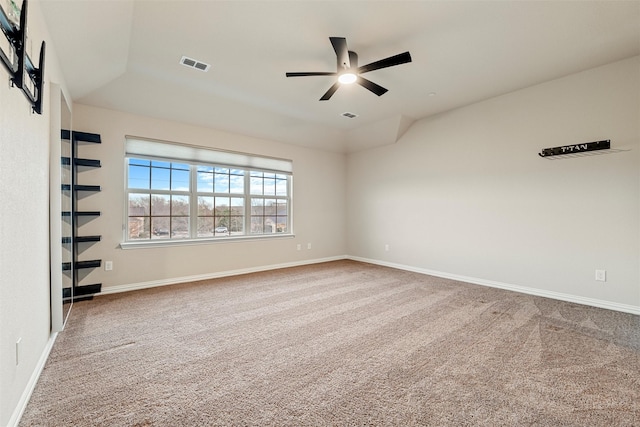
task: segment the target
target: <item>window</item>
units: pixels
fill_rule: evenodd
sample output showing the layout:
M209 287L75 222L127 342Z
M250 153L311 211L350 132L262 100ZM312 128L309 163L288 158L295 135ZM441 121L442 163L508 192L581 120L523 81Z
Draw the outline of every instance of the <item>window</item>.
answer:
M197 240L292 234L291 219L291 161L167 143L128 137L126 145L126 181L127 223L125 237L125 242Z

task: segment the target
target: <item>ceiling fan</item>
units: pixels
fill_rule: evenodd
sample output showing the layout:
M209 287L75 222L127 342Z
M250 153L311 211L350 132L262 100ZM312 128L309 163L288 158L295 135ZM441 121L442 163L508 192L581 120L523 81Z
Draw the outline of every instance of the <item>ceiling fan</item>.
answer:
M361 74L380 69L411 62L410 52L406 52L377 61L358 67L358 57L356 53L348 50L345 37L329 37L330 40L337 57L337 72L287 72L286 77L317 76L338 76L338 81L332 85L324 95L320 99L320 101L329 100L337 90L341 84L357 83L377 95L380 96L387 92L387 89L373 82L362 77Z

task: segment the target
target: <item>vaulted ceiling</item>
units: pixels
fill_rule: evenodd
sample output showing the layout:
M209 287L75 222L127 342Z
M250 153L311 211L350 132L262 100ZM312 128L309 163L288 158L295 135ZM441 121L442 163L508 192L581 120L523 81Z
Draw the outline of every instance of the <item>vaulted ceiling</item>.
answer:
M285 1L39 0L74 102L220 129L236 133L334 151L347 152L394 142L415 120L597 66L640 54L640 1ZM336 71L336 57L328 37L346 37L349 49L358 53L360 65L410 50L413 62L368 73L366 77L390 91L379 97L359 85L342 86L329 101L318 101L335 80L326 76L286 78L287 71ZM178 63L183 55L212 65L206 73ZM356 118L342 117L343 112L355 113Z

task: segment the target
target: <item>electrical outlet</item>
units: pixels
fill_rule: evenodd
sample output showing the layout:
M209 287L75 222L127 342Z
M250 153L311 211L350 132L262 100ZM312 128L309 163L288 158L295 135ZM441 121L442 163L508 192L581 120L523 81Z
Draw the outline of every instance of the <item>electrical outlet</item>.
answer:
M297 250L300 251L302 246L301 244L297 244Z
M307 249L310 250L312 248L311 243L308 243L307 245Z
M109 271L113 270L113 262L111 261L105 261L105 271Z
M595 270L595 280L598 281L606 282L606 270Z
M387 253L390 249L389 244L385 244L385 251L387 251Z

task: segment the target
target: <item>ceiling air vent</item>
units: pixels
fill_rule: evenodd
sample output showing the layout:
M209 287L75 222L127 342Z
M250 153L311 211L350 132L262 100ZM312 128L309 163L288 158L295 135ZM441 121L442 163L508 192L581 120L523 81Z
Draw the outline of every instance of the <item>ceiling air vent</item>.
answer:
M205 72L210 68L210 64L209 64L184 56L183 55L179 63L187 67L196 69Z
M357 117L359 116L353 113L347 112L345 112L341 114L344 118L345 117L352 119Z

